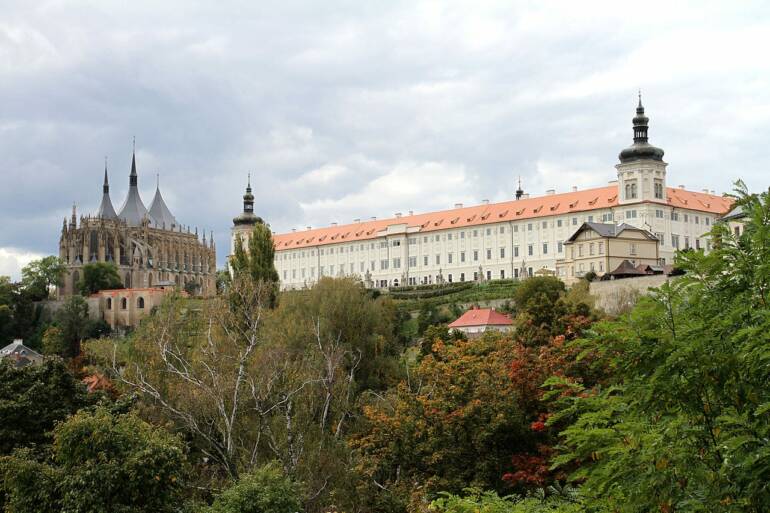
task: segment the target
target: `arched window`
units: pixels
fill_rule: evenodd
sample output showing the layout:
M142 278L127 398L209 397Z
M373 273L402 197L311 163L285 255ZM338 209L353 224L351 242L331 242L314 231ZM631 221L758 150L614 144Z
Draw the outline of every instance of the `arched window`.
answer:
M626 184L625 187L625 195L626 199L630 199L631 197L631 186L630 184Z
M107 310L111 310L112 308L112 300L111 298L107 298L106 302L106 306Z
M124 281L124 286L126 289L130 289L132 285L131 282L131 275L130 273L126 273Z
M121 299L121 309L125 310L126 308L127 310L127 297L126 299L125 297Z
M145 302L143 297L139 297L137 301L137 308L142 309L144 309L145 305Z
M631 198L636 198L637 196L637 187L636 183L632 183L631 186Z

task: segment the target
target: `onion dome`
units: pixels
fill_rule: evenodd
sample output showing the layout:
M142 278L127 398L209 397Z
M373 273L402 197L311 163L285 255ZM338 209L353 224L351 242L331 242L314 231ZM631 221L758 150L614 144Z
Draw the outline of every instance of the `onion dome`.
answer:
M634 130L634 144L620 152L619 157L620 163L625 163L640 160L651 160L662 161L664 153L662 149L656 147L648 143L648 125L649 119L645 114L641 99L641 94L639 94L639 101L635 116L632 121Z
M158 178L155 194L150 206L149 214L157 227L171 230L178 224L175 218L165 203L159 189L159 180Z
M96 217L104 219L116 219L117 215L112 204L109 193L109 187L107 170L106 159L105 160L105 165L103 189L103 193L100 205L96 214Z
M141 226L143 219L149 214L141 199L138 189L138 176L136 171L135 154L135 150L132 156L132 163L129 184L129 192L117 216L130 226Z
M250 183L250 173L249 176L246 192L243 196L243 212L234 218L233 222L235 226L247 225L254 225L258 223L263 223L262 219L254 214L253 210L254 198Z

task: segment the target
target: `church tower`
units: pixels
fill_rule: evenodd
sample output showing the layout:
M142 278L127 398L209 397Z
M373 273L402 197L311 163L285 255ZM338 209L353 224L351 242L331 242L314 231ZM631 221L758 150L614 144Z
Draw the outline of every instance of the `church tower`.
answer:
M254 214L254 197L250 183L250 174L249 174L246 191L243 197L243 212L233 219L233 226L231 230L231 242L230 255L234 254L236 238L240 236L245 247L253 230L254 226L258 223L263 223L262 219Z
M640 92L636 115L633 119L634 142L631 146L621 151L619 155L620 163L616 165L619 189L618 194L620 204L626 204L647 201L666 202L666 171L667 163L663 161L664 151L648 143L648 125L649 119L645 114Z

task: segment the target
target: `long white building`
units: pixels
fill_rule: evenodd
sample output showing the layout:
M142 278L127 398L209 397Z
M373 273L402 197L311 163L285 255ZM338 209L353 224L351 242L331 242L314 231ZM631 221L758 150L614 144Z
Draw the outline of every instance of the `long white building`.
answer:
M626 223L653 232L660 241L660 255L664 262L672 262L676 250L693 247L709 250L710 244L705 235L718 217L730 210L731 200L708 191L695 192L668 186L662 150L648 143L648 122L640 99L633 122L634 143L620 153L616 179L603 187L559 193L549 189L544 196L531 197L518 189L515 199L499 203L485 203L467 207L460 204L449 210L409 215L396 214L393 218L364 221L274 235L276 265L283 288L301 288L310 285L322 276L358 275L370 287L513 278L532 274L543 268L556 272L556 260L564 258L564 243L583 222ZM249 190L244 198L244 212L253 217L252 197ZM244 224L235 224L233 238L246 230Z

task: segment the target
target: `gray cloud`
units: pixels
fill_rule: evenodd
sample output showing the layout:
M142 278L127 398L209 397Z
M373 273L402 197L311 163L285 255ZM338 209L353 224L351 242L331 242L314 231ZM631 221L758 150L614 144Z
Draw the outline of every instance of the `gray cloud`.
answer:
M258 212L279 231L396 212L450 207L454 202L507 199L520 175L528 192L600 185L613 178L617 152L629 143L636 87L642 87L651 120L651 139L666 150L670 183L725 191L740 176L754 189L766 187L767 136L770 128L770 64L756 55L770 44L768 9L760 2L748 4L651 2L626 7L620 2L572 3L354 2L154 2L6 2L0 26L0 247L4 272L15 273L29 255L55 253L62 219L75 201L81 211L92 212L99 201L103 155L109 155L114 204L119 205L126 190L132 135L137 137L140 184L144 200L150 201L157 171L167 201L181 222L216 231L220 263L225 257L230 219L238 212L246 173L252 171Z

